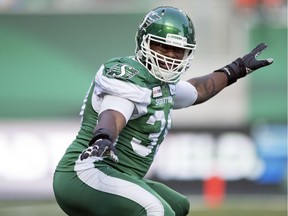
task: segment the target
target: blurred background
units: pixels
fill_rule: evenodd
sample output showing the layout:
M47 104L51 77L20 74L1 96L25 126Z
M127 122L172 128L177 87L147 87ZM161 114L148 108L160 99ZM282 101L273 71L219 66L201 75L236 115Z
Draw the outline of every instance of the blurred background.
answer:
M152 9L161 5L168 5L180 8L190 16L196 29L197 48L192 66L182 79L206 74L227 64L248 52L261 42L265 42L269 46L260 58L273 57L275 63L252 74L226 89L217 96L204 104L173 112L173 126L147 176L162 182L188 196L191 200L191 215L238 215L287 215L287 205L287 0L282 0L145 0L0 0L0 201L0 215L46 215L63 215L55 202L52 189L52 181L54 169L65 150L75 137L80 125L79 113L84 97L97 70L104 61L117 56L133 55L135 47L134 35L143 16Z

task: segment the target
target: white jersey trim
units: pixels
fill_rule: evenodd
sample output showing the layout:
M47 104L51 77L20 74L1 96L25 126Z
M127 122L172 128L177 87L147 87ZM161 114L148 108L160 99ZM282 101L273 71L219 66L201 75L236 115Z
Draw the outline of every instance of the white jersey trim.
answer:
M74 169L77 173L78 178L86 184L96 190L124 197L133 201L140 205L146 210L147 216L164 216L164 209L163 205L159 199L138 185L128 181L107 175L98 169L94 167L94 161L100 159L97 157L91 157L82 161L79 159L77 160ZM117 185L117 187L114 186Z
M176 85L176 90L174 98L174 102L173 109L179 109L188 107L194 104L197 99L198 95L198 93L196 89L193 85L186 81L179 81Z

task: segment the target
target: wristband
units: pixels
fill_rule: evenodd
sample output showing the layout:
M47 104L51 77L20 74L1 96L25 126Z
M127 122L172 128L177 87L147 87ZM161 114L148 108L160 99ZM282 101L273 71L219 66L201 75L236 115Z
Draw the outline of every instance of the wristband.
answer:
M112 135L110 131L104 128L101 128L99 129L94 132L94 136L89 143L89 146L93 145L97 140L102 139L107 139L111 141L112 143Z
M226 66L215 71L213 72L220 72L224 73L227 77L228 80L227 85L228 86L236 82L238 79L243 77L247 75L247 73L245 65L242 59L240 58L238 58L230 64L226 65Z

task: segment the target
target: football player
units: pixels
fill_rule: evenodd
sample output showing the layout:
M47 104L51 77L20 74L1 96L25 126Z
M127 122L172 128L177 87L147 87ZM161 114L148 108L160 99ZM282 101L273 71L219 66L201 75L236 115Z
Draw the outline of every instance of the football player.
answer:
M60 207L70 216L115 216L180 216L187 215L189 211L189 202L187 198L161 183L146 179L145 176L160 146L171 126L171 110L184 108L207 101L226 87L234 83L239 79L260 68L271 64L273 59L258 60L256 57L267 47L264 43L260 44L251 52L227 65L209 74L184 81L180 80L181 75L189 68L196 48L195 32L193 24L189 17L179 9L172 7L158 7L147 14L142 21L136 34L136 56L115 58L104 63L97 72L85 97L81 112L82 117L80 130L76 138L68 148L58 165L55 172L53 186L56 199Z

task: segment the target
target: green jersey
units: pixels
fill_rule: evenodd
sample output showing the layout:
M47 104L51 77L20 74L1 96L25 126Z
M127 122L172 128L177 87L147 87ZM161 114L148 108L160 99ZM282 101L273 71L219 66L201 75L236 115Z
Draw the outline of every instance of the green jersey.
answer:
M132 57L125 57L113 59L105 63L98 71L88 91L83 104L81 113L82 117L81 126L80 130L76 138L68 148L65 154L57 166L57 171L73 171L76 162L79 156L88 146L89 142L93 136L93 131L97 123L99 108L101 105L101 100L105 94L113 95L127 99L132 102L135 106L133 113L126 125L115 141L116 153L119 159L118 164L109 158L94 161L95 166L98 164L106 164L120 171L140 178L144 177L152 163L159 147L171 127L171 110L173 109L174 97L176 89L176 84L162 82L153 77L144 66Z

